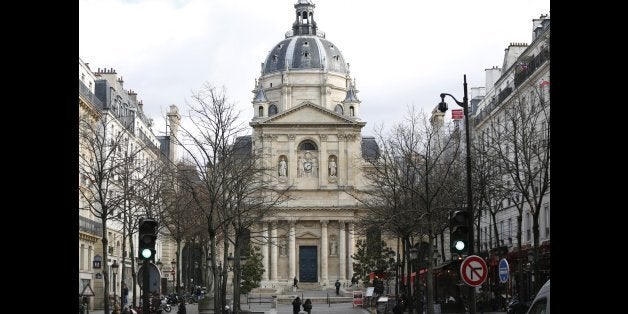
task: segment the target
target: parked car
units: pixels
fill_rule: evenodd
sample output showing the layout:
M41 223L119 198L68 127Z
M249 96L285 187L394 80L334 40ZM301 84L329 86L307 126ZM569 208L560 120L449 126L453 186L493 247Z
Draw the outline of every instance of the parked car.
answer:
M550 280L548 280L542 287L537 294L526 314L550 314Z

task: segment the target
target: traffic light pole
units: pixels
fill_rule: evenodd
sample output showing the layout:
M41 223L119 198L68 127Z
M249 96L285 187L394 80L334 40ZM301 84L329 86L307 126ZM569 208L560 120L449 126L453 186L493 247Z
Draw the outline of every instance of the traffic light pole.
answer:
M148 258L143 260L143 264L142 281L143 281L142 288L142 313L150 313L150 289L149 284L150 286L149 279L149 262Z
M454 99L457 105L463 108L465 120L466 159L466 170L467 192L467 205L469 217L469 246L468 255L474 255L474 228L472 188L471 171L472 171L471 164L471 147L469 125L470 124L469 117L469 107L467 87L466 73L463 78L463 86L464 92L463 101L459 102L453 95L446 93L440 93L441 101L439 105L439 110L444 112L447 108L444 102L445 96L449 96ZM476 314L476 300L475 287L469 286L469 292L470 300L469 309L471 314ZM441 104L444 105L444 110L441 110Z

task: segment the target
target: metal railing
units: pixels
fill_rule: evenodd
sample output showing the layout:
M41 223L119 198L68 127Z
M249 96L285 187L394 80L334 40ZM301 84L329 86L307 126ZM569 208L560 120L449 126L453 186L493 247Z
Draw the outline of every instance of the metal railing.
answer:
M79 230L82 231L92 234L96 236L101 236L102 234L102 223L88 218L87 217L79 216Z
M89 101L96 107L99 109L103 109L105 107L104 106L101 100L96 97L94 93L92 93L90 89L81 81L79 79L79 95L80 95L84 97Z

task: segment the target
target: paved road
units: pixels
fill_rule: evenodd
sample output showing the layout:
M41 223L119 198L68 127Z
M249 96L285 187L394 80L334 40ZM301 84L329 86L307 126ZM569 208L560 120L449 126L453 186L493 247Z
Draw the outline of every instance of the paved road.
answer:
M367 314L371 313L367 309L363 309L359 307L352 307L352 303L339 303L335 304L331 304L331 307L326 304L314 304L312 311L314 313L326 313L349 314L353 313L358 314ZM292 314L292 306L289 304L279 304L277 309L270 309L270 304L251 304L250 311L261 312L263 311L266 314ZM198 307L196 304L189 304L185 306L187 314L199 314ZM104 310L97 310L88 312L91 314L104 314ZM178 306L174 306L169 314L176 314L178 310ZM484 312L484 314L506 314L506 312ZM247 304L242 306L242 310L250 310Z
M331 304L331 307L326 304L314 304L312 311L314 313L336 313L341 314L345 313L368 314L367 310L357 307L353 308L351 303L338 303L336 304ZM258 312L263 312L266 314L292 314L292 305L288 304L279 304L277 309L271 309L269 304L250 304L250 310L248 303L241 306L242 310L246 310ZM186 314L197 314L199 313L197 304L188 304L186 307ZM104 310L96 310L88 312L91 314L104 314ZM178 306L173 306L170 314L176 314L178 310Z

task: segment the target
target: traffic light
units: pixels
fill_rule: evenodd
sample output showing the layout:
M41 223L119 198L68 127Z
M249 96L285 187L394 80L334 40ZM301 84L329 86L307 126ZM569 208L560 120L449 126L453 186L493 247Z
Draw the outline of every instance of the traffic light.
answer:
M154 261L155 252L155 247L157 236L157 230L158 224L156 220L149 218L141 218L139 225L139 244L138 246L139 258L143 260L150 260Z
M469 215L467 211L463 210L459 210L453 212L450 217L449 224L450 234L451 252L459 255L460 256L467 254L468 250L469 242Z

